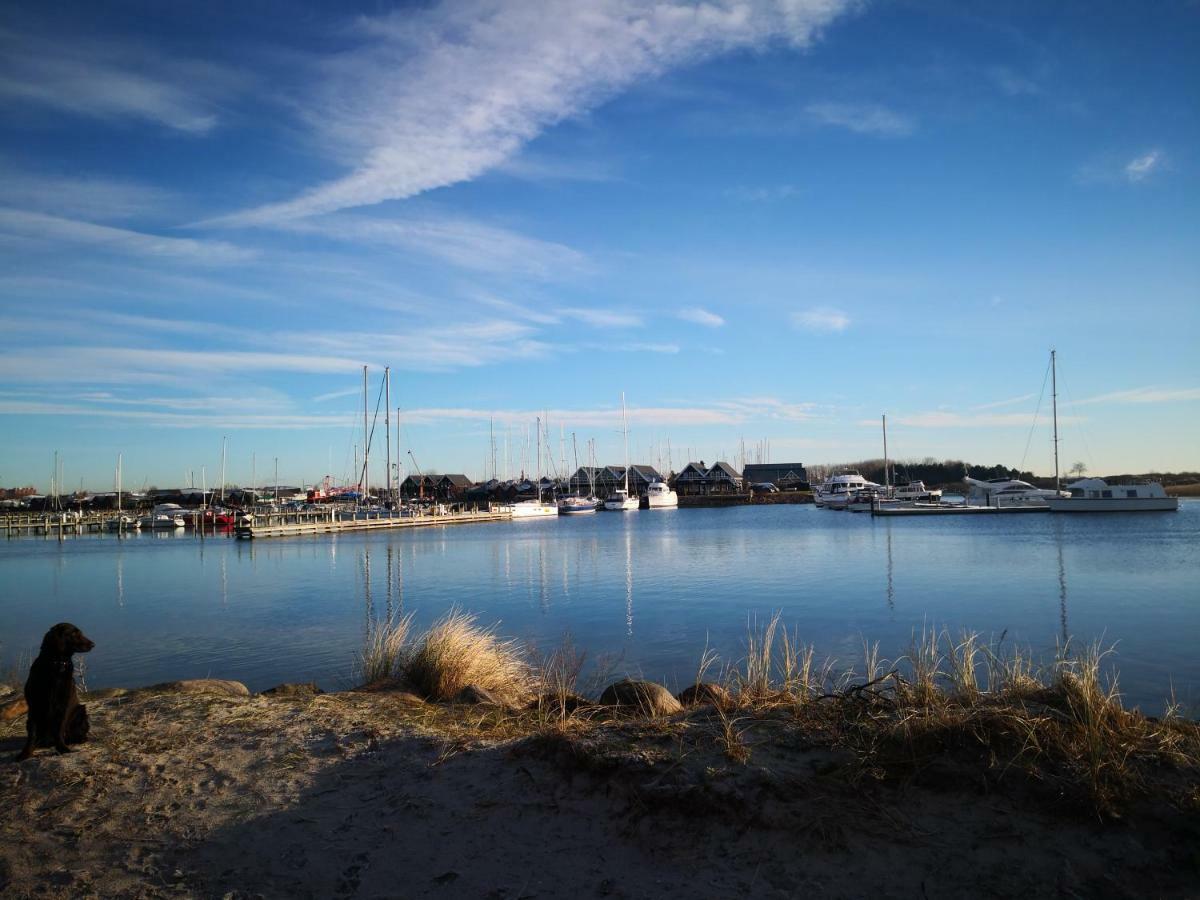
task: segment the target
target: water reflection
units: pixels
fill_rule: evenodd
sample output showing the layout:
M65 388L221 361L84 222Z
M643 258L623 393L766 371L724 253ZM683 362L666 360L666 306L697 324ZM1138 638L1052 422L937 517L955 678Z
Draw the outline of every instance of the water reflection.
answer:
M891 522L885 519L886 539L887 586L886 591L887 606L890 611L894 611L894 591L893 568L892 535Z
M626 599L626 636L632 636L633 632L633 577L632 554L632 534L630 528L625 529L625 577Z
M1065 653L1068 648L1069 631L1067 609L1067 586L1064 560L1062 516L1054 516L1052 524L1057 556L1060 609L1061 639Z

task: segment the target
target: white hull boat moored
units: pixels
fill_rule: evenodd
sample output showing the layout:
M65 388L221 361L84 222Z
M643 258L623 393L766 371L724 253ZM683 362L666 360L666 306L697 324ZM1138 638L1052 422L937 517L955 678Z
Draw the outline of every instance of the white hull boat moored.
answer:
M1067 486L1070 493L1069 497L1049 498L1045 501L1052 512L1120 512L1143 511L1177 511L1179 503L1178 498L1167 496L1160 482L1109 485L1100 478L1087 478Z

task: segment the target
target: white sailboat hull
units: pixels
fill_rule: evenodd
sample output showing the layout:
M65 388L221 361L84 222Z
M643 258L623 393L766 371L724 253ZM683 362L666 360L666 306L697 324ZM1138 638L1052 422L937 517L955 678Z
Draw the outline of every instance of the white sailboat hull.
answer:
M635 497L613 498L605 499L604 506L604 510L615 511L635 511L639 509L639 498Z

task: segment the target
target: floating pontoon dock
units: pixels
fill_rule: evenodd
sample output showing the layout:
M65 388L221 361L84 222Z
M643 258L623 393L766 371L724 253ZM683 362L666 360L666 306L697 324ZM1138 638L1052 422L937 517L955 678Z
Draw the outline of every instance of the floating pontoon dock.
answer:
M235 529L236 538L242 539L335 533L353 531L451 525L511 520L511 513L506 507L489 510L475 510L438 512L432 511L418 515L363 514L343 517L333 514L315 516L279 514L255 516L248 521L240 519Z
M873 507L871 511L873 516L928 516L1023 513L1044 513L1050 511L1048 506L971 506L951 504L930 504L923 505L888 507Z

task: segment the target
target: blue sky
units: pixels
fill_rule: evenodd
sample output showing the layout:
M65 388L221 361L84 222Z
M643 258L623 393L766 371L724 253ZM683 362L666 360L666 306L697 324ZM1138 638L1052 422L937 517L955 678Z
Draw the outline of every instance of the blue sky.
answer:
M790 0L696 4L680 2L507 3L462 0L446 4L162 4L12 5L0 32L0 312L7 340L0 361L0 483L48 486L55 449L65 458L65 483L107 489L120 451L128 485L214 481L226 437L229 482L249 482L251 461L293 483L348 476L361 430L361 365L371 366L371 407L384 365L391 366L393 406L402 407L401 443L426 468L484 476L494 432L501 475L529 460L534 417L546 413L557 458L560 433L595 442L601 461L621 461L619 393L626 392L634 461L740 459L768 442L772 461L833 462L880 455L879 415L886 413L893 456L962 458L1052 471L1048 387L1033 431L1050 347L1058 349L1064 466L1079 459L1095 472L1200 469L1200 229L1197 225L1200 9L1195 3L927 3Z

